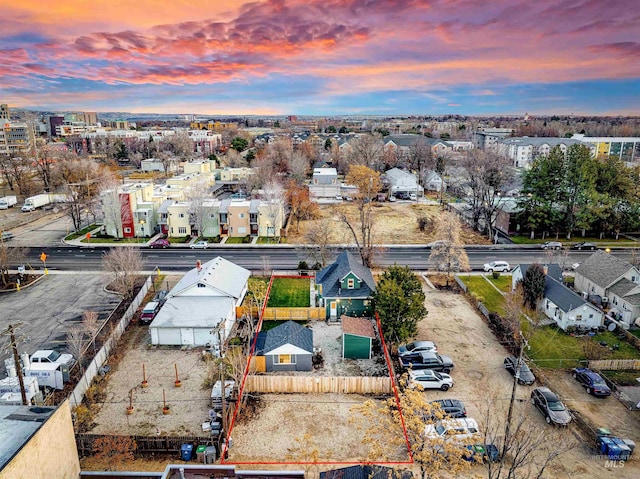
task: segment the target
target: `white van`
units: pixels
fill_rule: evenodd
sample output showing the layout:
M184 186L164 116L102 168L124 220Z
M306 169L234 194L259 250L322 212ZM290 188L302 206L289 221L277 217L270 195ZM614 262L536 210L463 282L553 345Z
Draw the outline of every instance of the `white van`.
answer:
M13 233L6 231L1 233L1 239L4 243L4 241L8 241L12 240L14 236Z
M494 261L484 264L483 267L484 271L492 273L494 272L506 272L510 271L510 264L505 261Z

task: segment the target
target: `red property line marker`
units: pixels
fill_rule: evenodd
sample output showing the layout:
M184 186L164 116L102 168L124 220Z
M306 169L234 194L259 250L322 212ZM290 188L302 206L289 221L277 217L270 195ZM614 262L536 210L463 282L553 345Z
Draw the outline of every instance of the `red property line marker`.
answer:
M225 442L223 447L220 464L250 465L353 465L370 464L393 465L412 465L414 462L399 398L396 382L392 372L391 361L382 332L381 325L377 311L375 317L389 374L396 403L399 413L407 450L410 460L408 461L378 461L374 462L366 461L323 461L319 462L313 461L236 461L228 462L224 459L227 452L228 442ZM237 401L227 437L231 437L238 411L241 402L246 380L250 367L251 361L255 353L255 349L257 341L257 333L253 340L249 356L240 387ZM259 316L259 320L257 331L260 332L263 320L264 313L269 297L274 277L272 274L265 297ZM279 276L277 277L304 278L312 278L312 276Z

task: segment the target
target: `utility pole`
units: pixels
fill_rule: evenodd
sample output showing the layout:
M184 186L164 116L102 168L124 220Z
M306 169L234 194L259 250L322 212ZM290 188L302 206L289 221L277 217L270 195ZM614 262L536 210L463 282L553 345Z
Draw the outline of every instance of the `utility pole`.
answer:
M510 431L510 427L518 382L520 375L520 371L523 360L524 350L525 345L529 346L523 336L522 331L519 331L519 356L515 368L511 395L508 412L505 429L505 434L501 456L504 458L508 448L510 440L509 437Z
M28 405L26 393L20 360L17 348L17 344L15 336L15 328L21 324L20 322L16 325L9 324L6 330L1 333L3 335L9 335L17 377L18 377L21 393L21 397L23 405Z

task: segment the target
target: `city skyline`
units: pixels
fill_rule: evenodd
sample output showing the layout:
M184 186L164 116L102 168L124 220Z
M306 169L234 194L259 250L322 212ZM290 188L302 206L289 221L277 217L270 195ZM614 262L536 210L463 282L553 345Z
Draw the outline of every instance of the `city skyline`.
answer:
M485 6L482 2L433 0L233 1L139 1L132 5L96 0L86 9L69 0L47 3L30 1L4 6L0 26L0 101L16 108L167 113L284 115L405 114L637 114L640 106L639 17L631 0L612 2L585 0L497 1Z

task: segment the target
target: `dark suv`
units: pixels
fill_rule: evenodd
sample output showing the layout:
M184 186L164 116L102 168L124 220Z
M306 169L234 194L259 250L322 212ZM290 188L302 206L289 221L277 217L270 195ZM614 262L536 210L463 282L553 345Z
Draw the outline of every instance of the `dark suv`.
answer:
M442 399L440 400L432 401L432 404L438 404L442 410L447 415L452 418L463 418L467 415L465 406L463 401L455 399Z
M429 369L440 372L448 373L455 367L450 357L431 352L421 352L419 353L406 355L400 358L400 363L403 368L422 369Z
M573 377L586 388L586 392L595 396L608 396L612 394L610 389L602 377L597 373L587 368L575 368L572 373Z

